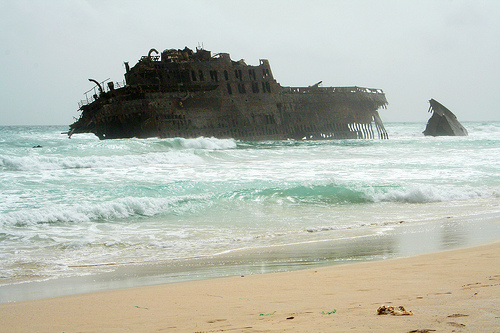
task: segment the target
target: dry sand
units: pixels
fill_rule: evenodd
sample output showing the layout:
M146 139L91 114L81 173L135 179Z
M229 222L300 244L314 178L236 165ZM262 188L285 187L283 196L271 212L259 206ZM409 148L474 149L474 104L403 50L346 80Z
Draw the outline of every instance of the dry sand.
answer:
M302 271L225 278L110 291L14 303L0 304L0 332L7 332L273 332L500 332L500 242L487 245L383 261L334 266ZM403 306L414 314L409 316L377 315L377 308L382 305Z

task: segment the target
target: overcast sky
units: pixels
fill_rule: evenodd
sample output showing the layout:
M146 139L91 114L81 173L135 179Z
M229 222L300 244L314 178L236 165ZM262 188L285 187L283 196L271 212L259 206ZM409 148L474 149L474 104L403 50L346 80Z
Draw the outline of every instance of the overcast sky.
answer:
M383 121L427 121L430 116L427 112L429 99L434 98L449 108L461 120L500 120L500 1L465 0L377 0L371 1L303 0L212 0L208 1L180 0L108 0L0 0L0 125L70 125L78 115L78 102L93 85L88 79L122 81L124 72L124 60L133 65L152 48L159 50L188 47L194 49L199 45L215 53L230 53L233 60L245 59L249 65L257 65L260 58L269 60L275 78L282 86L308 86L322 80L324 86L358 86L384 89L390 107L380 112Z

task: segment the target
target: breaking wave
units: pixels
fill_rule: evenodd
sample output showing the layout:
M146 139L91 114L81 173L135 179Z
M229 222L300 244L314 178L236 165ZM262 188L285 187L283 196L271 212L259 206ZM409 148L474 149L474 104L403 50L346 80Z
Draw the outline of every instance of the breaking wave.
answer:
M248 202L256 204L270 204L283 206L290 205L346 205L381 202L423 203L490 198L500 198L500 191L489 188L479 188L435 186L427 185L404 187L343 186L336 184L327 185L299 186L285 188L248 188L229 191L222 193L211 193L192 195L160 197L127 197L101 202L95 202L83 203L71 206L54 205L37 209L24 209L0 215L0 225L30 225L44 223L79 223L77 222L119 220L134 217L149 217L157 215L172 214L180 216L197 212L206 208L215 209L230 206L237 210L238 202Z
M41 155L35 154L24 154L20 156L8 156L0 155L0 167L12 171L25 171L94 168L115 168L134 167L143 165L162 164L194 164L203 161L203 155L198 152L231 149L236 148L236 141L231 139L220 139L199 137L195 139L176 138L172 139L155 139L122 141L117 143L105 143L104 146L94 147L75 154L71 156L65 156L58 153Z
M297 203L350 204L358 204L374 202L428 203L433 202L439 202L457 200L465 200L485 198L495 198L500 197L500 189L496 190L489 188L480 188L422 185L405 187L401 186L388 187L367 185L365 186L355 185L351 186L347 185L331 184L327 185L300 186L281 189L274 188L235 191L227 195L232 199L241 200L268 201Z
M464 187L436 186L427 185L413 186L415 185L404 188L395 188L388 191L375 192L370 196L374 202L390 201L391 202L418 203L443 202L457 200L467 200L487 198L496 198L500 197L500 191L493 189L484 187L480 188L472 188L468 186Z
M7 170L16 171L56 170L61 169L107 168L115 168L134 167L142 165L163 164L194 164L202 161L202 158L191 153L183 152L169 152L167 153L151 153L140 155L106 156L63 157L51 156L34 156L6 157L0 156L0 165L3 165Z
M149 217L168 212L175 214L182 214L183 211L191 209L189 202L194 199L187 197L174 199L164 198L145 198L127 197L105 202L80 204L71 206L65 206L55 205L38 209L27 209L15 211L0 215L0 225L6 225L25 226L48 223L74 223L94 221L96 222L125 219L132 217ZM196 200L201 203L203 198L199 197Z

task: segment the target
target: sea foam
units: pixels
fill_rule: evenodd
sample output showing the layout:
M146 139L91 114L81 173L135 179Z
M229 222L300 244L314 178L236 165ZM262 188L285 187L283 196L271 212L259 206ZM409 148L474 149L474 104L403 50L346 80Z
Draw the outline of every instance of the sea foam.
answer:
M340 238L347 243L360 237L379 245L378 249L391 253L404 243L390 236L391 231L405 230L410 238L414 231L425 229L428 222L437 221L439 227L456 231L441 238L443 229L432 235L443 241L464 242L481 228L459 230L452 224L459 219L469 222L471 216L498 215L498 200L500 196L500 123L464 123L470 134L466 137L423 137L424 123L407 124L387 124L390 140L350 140L245 142L230 139L198 138L98 140L94 135L74 135L71 140L60 134L68 127L0 127L0 273L14 280L18 277L54 277L89 270L69 267L160 260L176 260L182 265L183 258L196 258L239 250L328 241L335 245ZM314 252L310 255L311 262L324 260ZM259 251L263 258L269 252ZM339 253L326 253L333 258Z

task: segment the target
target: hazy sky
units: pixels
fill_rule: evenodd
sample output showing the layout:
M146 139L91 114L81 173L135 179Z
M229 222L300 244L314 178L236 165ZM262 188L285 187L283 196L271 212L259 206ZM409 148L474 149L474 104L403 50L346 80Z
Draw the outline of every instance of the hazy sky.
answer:
M276 80L283 86L308 86L322 80L324 86L363 86L383 89L389 102L389 108L380 112L383 121L427 121L430 116L427 112L430 97L438 100L456 114L459 120L500 120L500 1L414 0L337 1L297 0L202 0L144 0L140 1L122 0L0 0L0 125L70 125L78 115L78 102L93 85L88 79L121 81L125 70L123 62L128 60L132 66L153 47L160 51L165 49L203 46L214 53L229 52L233 60L245 59L248 64L257 65L260 58L269 60Z

